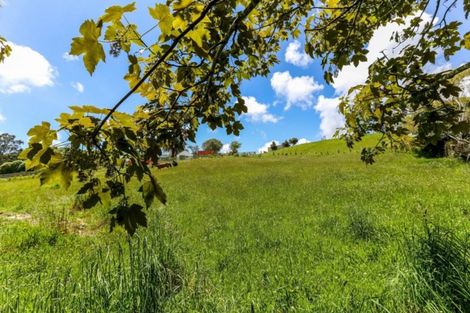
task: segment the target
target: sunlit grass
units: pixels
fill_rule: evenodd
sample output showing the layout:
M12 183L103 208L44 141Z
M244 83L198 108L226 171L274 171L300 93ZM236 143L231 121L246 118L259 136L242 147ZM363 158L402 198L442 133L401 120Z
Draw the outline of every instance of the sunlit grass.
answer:
M40 188L37 180L30 178L0 180L0 212L30 214L30 218L23 220L5 219L0 214L0 308L33 308L36 300L43 299L42 306L63 304L62 309L71 312L79 311L87 293L105 287L118 290L103 297L98 294L89 304L93 311L122 312L117 304L121 296L123 306L148 297L149 290L165 290L165 282L154 280L164 274L145 276L152 281L145 290L123 293L126 282L118 282L117 266L119 259L142 256L143 262L127 263L122 272L129 276L134 271L144 270L147 258L152 256L154 265L160 264L161 273L174 272L178 278L177 287L160 300L134 308L134 312L153 312L149 307L170 312L285 312L290 311L309 312L374 311L407 312L412 304L418 312L433 312L434 308L454 310L445 292L415 293L426 279L422 265L410 262L424 244L415 238L426 237L427 225L437 225L451 231L453 238L467 238L470 228L470 167L457 161L420 159L405 153L386 153L373 167L360 163L358 150L351 152L335 140L298 146L279 153L257 157L202 159L179 163L178 167L157 172L169 197L169 205L150 210L150 229L138 231L139 239L157 243L163 249L140 246L132 255L125 247L121 257L115 245L127 246L125 233L119 231L110 235L106 224L107 208L88 211L71 211L73 200L71 194L53 186ZM71 285L86 284L77 290L60 285L55 303L40 294L56 285L69 274ZM93 264L107 275L84 270ZM464 277L458 284L465 283L464 266L456 274ZM69 299L74 292L77 300L75 305ZM115 304L107 306L102 302L104 298ZM413 275L421 275L422 279L412 280ZM102 257L103 251L109 251L109 257Z

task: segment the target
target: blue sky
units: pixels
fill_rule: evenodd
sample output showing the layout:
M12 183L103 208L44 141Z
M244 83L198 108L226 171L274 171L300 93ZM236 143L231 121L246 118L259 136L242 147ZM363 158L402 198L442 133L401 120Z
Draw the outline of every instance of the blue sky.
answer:
M96 18L109 6L115 4L126 4L130 1L86 0L77 1L63 0L6 0L0 11L0 33L13 43L14 55L6 64L0 66L0 132L10 132L26 142L28 129L42 121L52 121L70 105L91 104L110 108L128 89L128 85L122 78L127 69L125 57L115 59L108 56L106 65L101 63L92 78L86 71L80 60L72 60L63 55L69 50L71 39L77 35L80 24L87 18ZM256 78L243 84L242 90L249 107L249 114L241 118L245 127L239 138L227 136L222 128L213 132L203 125L198 132L197 142L200 146L204 140L215 137L226 143L236 139L242 143L242 151L255 151L272 140L282 141L291 137L303 138L312 141L325 137L330 137L336 127L341 125L342 120L337 111L337 97L341 95L350 87L363 81L367 73L367 62L357 68L349 67L343 70L333 86L326 85L322 78L322 70L317 61L312 60L303 55L303 43L291 41L285 43L278 57L282 62L274 67L268 78ZM390 25L379 30L370 43L369 63L382 49L390 49L389 34L398 26ZM129 18L144 28L152 24L145 9L156 2L139 0L138 10ZM459 65L470 58L469 52L461 52L449 62L440 59L433 71L438 67L450 68ZM141 100L135 96L125 104L124 110L132 110ZM453 12L455 18L463 21L463 13L457 9ZM469 22L461 28L468 31Z

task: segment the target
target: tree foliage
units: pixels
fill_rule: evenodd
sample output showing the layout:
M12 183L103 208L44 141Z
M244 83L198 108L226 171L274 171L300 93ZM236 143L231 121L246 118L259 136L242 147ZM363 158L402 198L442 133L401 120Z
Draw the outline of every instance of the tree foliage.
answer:
M6 162L0 165L0 175L7 174L11 174L15 173L24 172L25 170L25 165L23 161L19 160L17 160L10 162Z
M212 151L215 153L219 153L223 146L223 143L217 139L211 138L213 139L208 139L208 140L204 142L202 146L205 151Z
M460 31L461 21L448 21L448 12L457 6L457 1L450 1L449 5L442 6L442 2L418 1L416 7L404 1L397 6L404 5L403 10L406 15L394 18L394 22L405 25L405 29L391 38L395 42L399 51L398 55L392 57L385 54L369 67L369 77L365 83L351 88L347 96L343 97L340 106L340 112L345 115L346 125L339 133L351 146L365 135L372 132L384 134L375 147L364 149L362 153L362 159L369 164L374 162L374 157L388 146L399 148L405 146L411 137L419 146L436 145L444 137L451 137L470 132L470 121L461 117L470 106L468 101L458 105L453 99L457 98L461 90L452 78L470 68L470 63L466 63L456 68L435 73L426 72L426 66L435 64L439 52L448 61L450 57L462 49L470 49L470 33L462 35ZM422 12L429 9L433 14L428 22ZM464 0L464 9L468 16L469 1ZM350 58L353 63L359 58L360 53ZM439 21L438 14L443 15ZM413 124L411 129L406 125Z
M10 56L11 52L11 48L8 44L6 39L0 35L0 63L2 63L5 59L6 57ZM1 4L0 2L0 6L1 8Z
M290 145L294 146L299 142L298 138L294 137L292 138L290 138L289 141Z
M275 151L278 150L278 146L277 146L276 142L272 141L271 145L270 146L271 151Z
M10 46L8 45L7 41L4 37L0 36L0 63L4 62L4 61L6 57L10 56L12 50Z
M230 153L234 155L238 154L238 150L240 149L241 145L242 144L238 141L232 141L230 145Z
M5 162L8 162L16 160L18 156L21 151L21 145L24 143L20 140L16 139L16 136L11 134L5 133L1 134L0 135L0 165Z
M238 117L247 111L240 89L241 82L257 76L267 76L274 65L279 62L277 55L286 40L304 35L306 42L305 52L321 61L326 82L332 83L339 70L350 64L357 65L366 59L368 43L376 29L392 22L407 25L404 32L391 38L401 50L397 57L383 57L372 64L367 82L353 89L339 107L346 118L346 127L341 133L350 146L369 132L381 132L391 140L408 133L403 126L404 118L414 111L420 138L432 141L434 129L442 120L452 124L458 111L448 105L433 106L445 97L455 96L460 89L449 80L469 64L448 72L428 74L422 68L435 62L438 51L442 51L446 58L470 46L470 36L459 33L460 21L448 21L448 11L454 9L457 0L445 4L441 1L415 0L391 1L359 0L203 0L168 0L165 4L157 3L147 10L155 26L142 30L130 20L136 4L109 7L99 18L84 21L72 42L70 54L82 57L86 69L91 75L107 57L125 57L129 65L124 77L131 90L109 110L93 106L71 107L71 112L62 114L58 120L59 130L69 133L66 153L52 145L58 134L47 122L30 130L29 148L21 155L28 160L28 168L43 168L44 181L59 179L68 187L75 171L82 187L79 194L88 198L86 208L111 198L114 208L110 211L112 223L122 225L131 233L140 225L146 224L141 204L131 203L127 193L127 183L134 179L140 182L143 200L148 207L155 196L164 203L166 198L156 178L146 164L147 159L157 162L163 147L194 140L199 124L206 124L212 129L223 127L230 134L238 135L243 128ZM131 114L117 112L123 103L135 92L143 98L142 104ZM363 152L363 159L370 164L380 147ZM421 13L425 10L434 11L434 21L426 22ZM468 16L470 0L464 0L463 9ZM104 177L96 173L103 166L107 170ZM443 15L438 24L434 22L439 12Z
M434 141L424 140L419 134L415 119L417 114L412 114L408 117L410 133L418 133L413 142L420 154L431 157L450 156L458 157L469 162L470 158L470 97L462 94L457 97L450 97L443 100L443 103L435 103L434 107L438 108L444 104L456 111L454 118L450 122L443 119L434 128L436 132ZM463 79L470 75L470 69L467 69L450 80L458 86L463 86L464 83ZM421 128L421 135L423 132Z

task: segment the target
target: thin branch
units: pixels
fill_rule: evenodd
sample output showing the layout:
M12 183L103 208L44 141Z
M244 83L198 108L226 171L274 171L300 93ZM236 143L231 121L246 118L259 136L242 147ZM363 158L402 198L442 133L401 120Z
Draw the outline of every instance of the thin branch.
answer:
M253 0L234 20L231 25L227 33L221 42L221 44L218 49L216 53L210 70L206 76L208 79L208 81L205 98L207 99L209 91L208 90L212 84L213 76L216 66L218 65L220 56L222 53L232 34L237 30L238 24L246 18L256 7L262 0Z
M104 118L95 130L92 135L95 141L97 135L100 131L107 121L122 104L136 91L140 88L140 87L154 71L158 68L160 64L164 62L167 57L171 54L181 40L201 22L209 12L220 0L213 0L207 4L207 5L201 13L199 17L194 21L179 35L174 40L170 46L160 58L140 80L122 99L117 102Z

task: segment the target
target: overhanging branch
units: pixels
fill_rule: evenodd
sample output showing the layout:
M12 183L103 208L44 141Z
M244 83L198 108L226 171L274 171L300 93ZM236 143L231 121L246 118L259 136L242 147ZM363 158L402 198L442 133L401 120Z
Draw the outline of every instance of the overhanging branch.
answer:
M139 88L151 75L165 60L173 51L181 40L201 22L215 5L222 0L213 0L208 3L201 13L199 17L195 20L179 35L175 39L170 46L160 58L155 63L131 90L114 105L96 128L91 136L95 139L98 134L107 121L126 100L135 92L139 89Z

